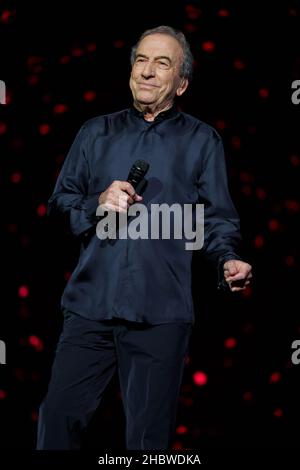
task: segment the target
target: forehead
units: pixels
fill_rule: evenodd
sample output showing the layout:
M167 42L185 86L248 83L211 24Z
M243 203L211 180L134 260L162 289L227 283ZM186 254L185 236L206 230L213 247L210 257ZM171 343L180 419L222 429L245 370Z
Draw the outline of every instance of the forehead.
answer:
M172 59L176 59L182 56L182 51L181 47L179 43L176 39L171 36L164 34L160 34L156 33L145 37L140 43L137 50L137 54L141 54L157 56L167 56Z

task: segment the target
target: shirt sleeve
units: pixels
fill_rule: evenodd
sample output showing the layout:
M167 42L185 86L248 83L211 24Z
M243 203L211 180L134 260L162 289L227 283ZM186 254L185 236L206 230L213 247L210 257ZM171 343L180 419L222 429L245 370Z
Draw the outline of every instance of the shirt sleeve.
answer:
M68 153L56 183L53 193L48 202L48 215L53 216L63 216L62 218L67 220L68 227L74 236L79 237L87 233L97 223L99 219L96 214L100 192L96 194L89 194L90 169L87 157L87 130L85 126L81 127Z
M229 191L223 145L220 136L214 131L213 135L206 144L204 161L198 184L199 203L204 204L204 239L203 252L208 261L212 263L217 270L218 274L218 288L221 289L228 287L223 276L223 266L226 261L232 259L242 259L238 254L241 240L240 227L240 220L232 201Z

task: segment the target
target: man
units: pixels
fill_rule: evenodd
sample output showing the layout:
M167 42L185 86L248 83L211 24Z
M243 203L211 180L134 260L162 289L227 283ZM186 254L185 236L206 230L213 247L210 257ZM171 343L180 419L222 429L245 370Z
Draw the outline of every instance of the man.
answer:
M128 449L170 449L175 424L176 410L186 353L194 317L191 293L191 264L192 252L185 249L184 239L117 239L111 244L96 235L97 207L123 214L135 203L142 202L151 213L152 204L205 204L204 253L218 268L220 286L225 279L233 292L245 289L251 278L251 266L240 259L236 252L240 236L238 218L228 192L222 143L216 131L202 122L176 109L173 100L187 89L192 70L192 55L183 34L168 27L162 26L145 32L132 51L132 68L130 83L133 99L133 108L90 120L80 130L70 150L49 203L50 214L62 214L67 217L72 233L82 241L79 262L67 285L62 298L64 325L57 349L48 393L40 409L37 449L80 449L82 434L98 405L106 387L117 367L126 418L126 441ZM135 159L145 159L150 165L143 194L137 194L133 186L125 180Z

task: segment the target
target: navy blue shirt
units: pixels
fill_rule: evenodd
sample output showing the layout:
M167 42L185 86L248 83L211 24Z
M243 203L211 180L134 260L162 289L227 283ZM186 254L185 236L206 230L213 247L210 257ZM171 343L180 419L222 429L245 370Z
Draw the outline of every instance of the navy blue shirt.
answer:
M96 234L96 224L99 219L96 215L99 195L115 180L126 181L132 164L138 159L146 160L151 165L147 174L142 203L151 211L151 204L190 204L203 203L205 208L205 225L203 253L219 269L227 259L240 259L237 253L240 238L239 219L229 194L222 141L219 135L212 127L189 115L179 111L174 107L159 114L153 122L146 121L141 113L133 107L119 112L94 118L86 122L79 131L64 163L48 205L48 214L64 215L72 232L81 242L79 261L69 280L62 296L61 306L90 319L97 320L117 318L153 324L176 322L194 322L194 312L191 288L191 264L193 252L185 249L186 239L134 239L100 240Z

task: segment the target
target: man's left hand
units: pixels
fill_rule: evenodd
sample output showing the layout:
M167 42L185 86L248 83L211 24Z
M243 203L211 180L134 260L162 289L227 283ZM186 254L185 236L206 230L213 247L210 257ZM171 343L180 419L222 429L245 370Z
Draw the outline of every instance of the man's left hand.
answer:
M232 292L244 290L250 283L252 276L252 269L251 265L245 262L238 260L230 260L225 262L223 268L225 281L228 283L230 288Z

